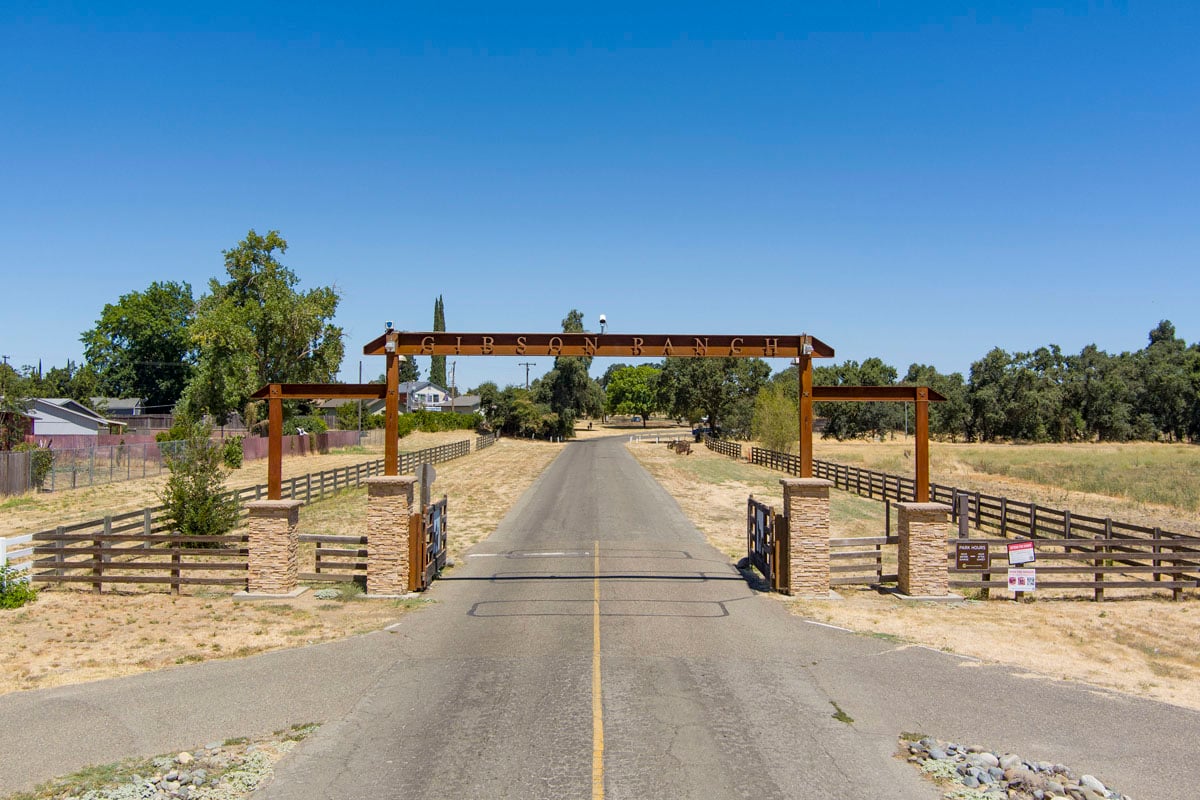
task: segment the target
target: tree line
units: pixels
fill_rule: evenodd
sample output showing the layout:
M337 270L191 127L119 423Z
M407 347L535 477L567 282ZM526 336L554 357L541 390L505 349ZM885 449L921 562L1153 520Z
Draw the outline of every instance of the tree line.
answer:
M224 251L225 280L210 279L207 292L196 298L187 282L161 281L105 305L94 326L81 335L86 362L53 368L0 366L0 446L18 441L6 411L25 410L25 398L70 397L86 404L98 396L143 398L149 412L173 412L190 419L208 418L220 425L236 412L252 427L261 417L260 405L248 396L266 383L333 383L344 354L341 328L332 324L340 297L333 286L300 289L298 276L278 260L288 245L276 230L262 236L252 230L232 249ZM877 357L814 368L815 385L927 385L948 398L930 407L930 433L945 439L1046 442L1147 440L1196 441L1200 436L1200 344L1188 345L1166 319L1151 330L1144 348L1113 355L1090 344L1074 355L1053 344L1028 352L1009 352L997 346L971 365L968 375L941 372L929 364L912 364L903 375ZM527 388L486 382L474 389L489 427L515 436L570 437L579 418L615 414L647 418L659 414L739 438L783 436L794 429L799 386L795 365L774 374L764 360L667 358L656 364L614 364L598 379L590 377L591 357L561 357ZM817 403L815 413L824 420L823 436L838 438L880 437L912 427L912 406L898 403ZM562 321L563 332L585 332L583 313L573 308ZM434 330L445 330L445 303L440 295L434 303ZM431 361L430 380L444 386L445 361ZM418 380L419 370L411 358L402 365L401 380ZM289 414L304 414L303 404L289 404Z

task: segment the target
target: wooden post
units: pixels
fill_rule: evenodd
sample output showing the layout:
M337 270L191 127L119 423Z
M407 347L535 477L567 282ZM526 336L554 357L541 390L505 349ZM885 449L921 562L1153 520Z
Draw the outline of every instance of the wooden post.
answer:
M396 351L397 334L388 333L386 346L389 351L385 353L386 375L385 416L385 476L398 476L398 407L399 361Z
M915 414L915 445L916 467L916 503L929 503L929 396L928 389L924 387L918 387L916 391Z
M798 358L799 400L799 478L813 477L813 405L812 381L813 377L812 358L811 354L801 354ZM811 348L811 342L806 336L805 343Z
M177 538L172 538L170 543L171 561L172 567L170 575L171 575L170 593L178 596L181 592L181 555L180 548L181 544Z
M282 437L283 425L282 390L280 384L270 384L268 399L269 424L268 467L268 500L282 500L281 490L282 474Z

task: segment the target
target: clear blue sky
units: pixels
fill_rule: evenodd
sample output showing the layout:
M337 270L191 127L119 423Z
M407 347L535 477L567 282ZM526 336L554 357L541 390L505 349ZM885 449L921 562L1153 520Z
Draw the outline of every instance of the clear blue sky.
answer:
M1200 338L1200 4L1190 2L1068 3L1021 7L1016 3L827 2L756 5L573 4L223 3L186 4L17 2L0 2L0 263L3 267L0 350L14 364L59 365L82 354L79 338L108 303L155 280L188 280L199 293L248 229L280 230L292 247L284 258L307 286L334 283L343 294L337 321L346 329L345 379L355 379L361 350L389 318L410 331L431 327L433 299L442 293L450 330L553 331L570 307L580 308L590 328L606 312L612 331L675 333L812 333L837 348L838 360L879 356L903 371L914 361L962 371L994 345L1018 351L1053 342L1074 353L1091 341L1110 351L1140 348L1150 327L1167 317L1190 343ZM458 384L523 381L518 359L460 359Z

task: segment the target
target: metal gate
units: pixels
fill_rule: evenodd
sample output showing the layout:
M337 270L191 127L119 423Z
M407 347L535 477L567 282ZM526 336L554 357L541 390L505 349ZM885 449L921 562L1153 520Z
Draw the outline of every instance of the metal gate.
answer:
M790 593L790 549L787 517L774 513L773 507L757 501L750 495L747 507L747 565L756 568L765 578L773 591Z
M447 555L447 497L443 496L439 502L425 506L422 511L411 515L409 532L410 554L409 591L423 591L429 587L433 580L446 565Z

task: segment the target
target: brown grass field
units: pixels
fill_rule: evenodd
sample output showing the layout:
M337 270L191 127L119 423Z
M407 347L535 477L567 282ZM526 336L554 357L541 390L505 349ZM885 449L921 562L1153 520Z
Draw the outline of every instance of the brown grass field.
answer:
M0 665L0 693L83 682L214 659L236 657L339 638L384 627L407 610L424 604L424 599L386 600L364 599L355 584L342 584L342 596L335 600L317 600L310 591L293 600L265 602L233 602L231 589L187 588L182 596L169 596L165 586L99 593L83 590L43 587L36 601L18 610L0 610ZM492 532L514 503L564 445L504 439L485 451L437 466L436 495L449 495L449 542L452 557ZM301 509L300 530L305 533L365 534L365 489L351 489ZM342 456L297 458L307 468L322 459L338 459ZM374 457L357 453L348 464Z
M969 601L953 606L903 602L869 588L839 587L840 600L814 601L777 597L800 616L893 641L897 647L928 646L965 656L960 666L969 669L985 661L1004 663L1031 679L1075 680L1200 709L1200 605L1196 591L1173 603L1168 593L1132 595L1099 604L1085 599L1038 599L1020 603L1004 599ZM678 456L662 445L630 443L627 447L675 499L710 542L734 561L745 555L745 506L749 494L781 507L780 474L698 448L689 456ZM836 490L831 493L831 534L836 537L882 534L883 504ZM857 443L858 463L871 463L870 445ZM830 452L817 451L818 457L834 459ZM1106 498L1120 508L1125 500ZM1008 492L1019 497L1015 483Z

